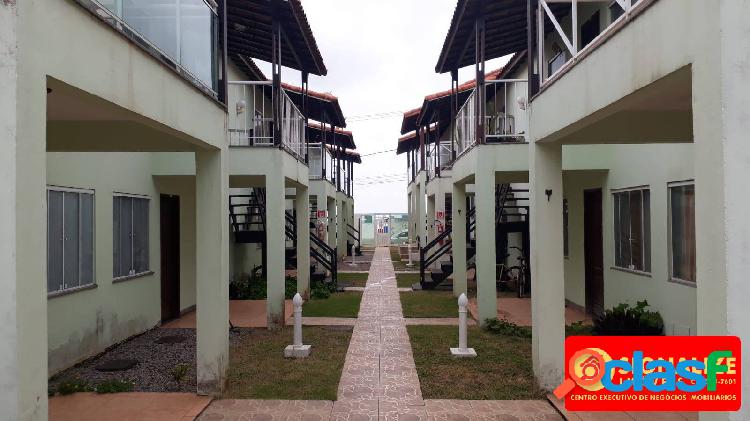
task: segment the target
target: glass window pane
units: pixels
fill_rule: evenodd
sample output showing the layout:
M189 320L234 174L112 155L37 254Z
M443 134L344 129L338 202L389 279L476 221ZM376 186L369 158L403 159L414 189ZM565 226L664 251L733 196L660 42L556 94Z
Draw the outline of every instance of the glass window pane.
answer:
M79 286L79 237L80 233L79 218L79 195L76 193L65 192L63 200L64 204L64 227L63 274L64 288L73 288Z
M81 222L80 267L81 271L80 276L80 285L87 285L94 282L94 196L91 194L81 194L81 211L80 209L81 216L80 220Z
M178 49L178 0L122 0L122 19L130 26L169 56L175 60L179 60Z
M629 210L630 216L630 229L631 261L632 269L639 270L644 270L643 251L643 218L642 195L642 191L638 190L636 191L631 191L629 196L630 202Z
M114 277L125 276L129 275L132 268L132 240L131 236L132 232L132 199L128 197L119 197L119 221L118 234L119 254L117 271Z
M618 194L620 198L619 202L619 213L620 219L618 227L619 231L620 263L619 267L630 268L631 260L630 221L630 196L627 191L622 193Z
M693 282L695 282L695 241L694 186L690 185L676 187L670 188L671 218L671 222L672 236L671 240L672 248L672 276L678 279Z
M203 0L180 0L180 61L183 66L206 84L213 87L213 75L214 65L213 42L214 14L212 10L207 7Z
M63 287L63 193L58 191L48 191L48 235L47 239L48 243L47 258L47 262L48 292L60 291Z
M650 242L651 238L650 227L650 190L642 190L643 198L643 255L644 253L643 259L644 263L643 270L646 272L651 272L651 246Z
M142 273L149 270L149 257L148 259L149 249L148 235L149 229L149 199L133 199L133 249L134 273Z

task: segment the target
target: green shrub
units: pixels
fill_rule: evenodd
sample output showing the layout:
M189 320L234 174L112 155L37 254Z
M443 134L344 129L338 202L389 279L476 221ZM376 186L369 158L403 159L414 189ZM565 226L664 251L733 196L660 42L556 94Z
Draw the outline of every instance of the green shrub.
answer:
M96 392L100 394L118 393L131 392L134 388L134 384L131 382L123 380L108 380L97 384L95 388Z
M592 326L580 321L572 323L571 325L566 326L566 336L592 336Z
M172 376L175 381L180 382L185 378L189 371L191 365L184 363L180 363L175 366L171 371Z
M647 310L648 304L646 300L637 302L636 306L632 307L626 303L622 303L610 310L606 310L602 315L595 318L594 321L593 334L600 336L659 336L664 334L664 325L662 317L658 311Z
M526 338L531 338L531 328L519 326L512 322L500 319L486 319L483 329L488 332L504 336L508 336Z
M330 297L331 293L330 289L325 286L317 285L311 289L311 298L314 299L327 299Z
M75 393L84 392L88 392L92 390L91 386L85 381L77 378L67 379L63 380L56 385L54 391L62 395L70 395Z
M291 299L295 296L297 292L297 278L293 276L286 276L285 281L285 299Z
M230 282L229 289L229 296L230 300L262 300L267 299L267 283L266 278L262 273L262 267L255 267L251 274L242 274L234 281ZM292 299L297 292L297 281L295 276L287 276L285 279L285 299Z

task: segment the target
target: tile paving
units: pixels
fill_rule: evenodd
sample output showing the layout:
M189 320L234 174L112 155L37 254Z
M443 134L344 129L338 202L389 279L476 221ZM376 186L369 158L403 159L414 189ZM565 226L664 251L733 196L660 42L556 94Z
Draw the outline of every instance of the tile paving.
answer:
M406 325L421 322L425 324L455 323L454 319L406 321L403 317L394 269L388 248L378 248L373 257L358 316L356 320L339 385L337 401L275 401L233 400L215 401L199 416L199 421L282 420L320 420L327 419L339 421L395 420L403 421L434 420L558 420L563 418L546 401L459 401L423 399Z

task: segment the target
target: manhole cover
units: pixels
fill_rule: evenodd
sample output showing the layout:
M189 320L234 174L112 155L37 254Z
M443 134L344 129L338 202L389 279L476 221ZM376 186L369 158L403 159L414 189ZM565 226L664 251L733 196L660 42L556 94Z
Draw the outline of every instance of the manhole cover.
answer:
M156 343L161 344L174 344L183 343L188 339L184 336L176 335L172 335L170 336L165 336L161 337L155 341Z
M98 371L105 372L125 371L132 368L138 364L138 360L130 359L114 359L112 360L106 361L99 365L94 368Z

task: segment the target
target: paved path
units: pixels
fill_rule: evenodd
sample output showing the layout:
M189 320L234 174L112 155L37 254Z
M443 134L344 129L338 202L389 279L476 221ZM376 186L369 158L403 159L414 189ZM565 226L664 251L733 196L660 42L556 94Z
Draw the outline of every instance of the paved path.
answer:
M394 420L404 421L525 420L561 420L559 414L546 401L483 401L423 400L406 324L454 324L456 319L404 319L394 272L388 248L378 248L373 258L366 286L339 384L337 401L221 400L213 402L200 416L199 421L289 420L329 420L345 421ZM350 320L315 320L326 323L344 323Z
M347 354L338 392L338 401L334 403L331 420L394 420L427 419L409 339L404 323L394 272L388 248L378 248L373 258L358 317Z

